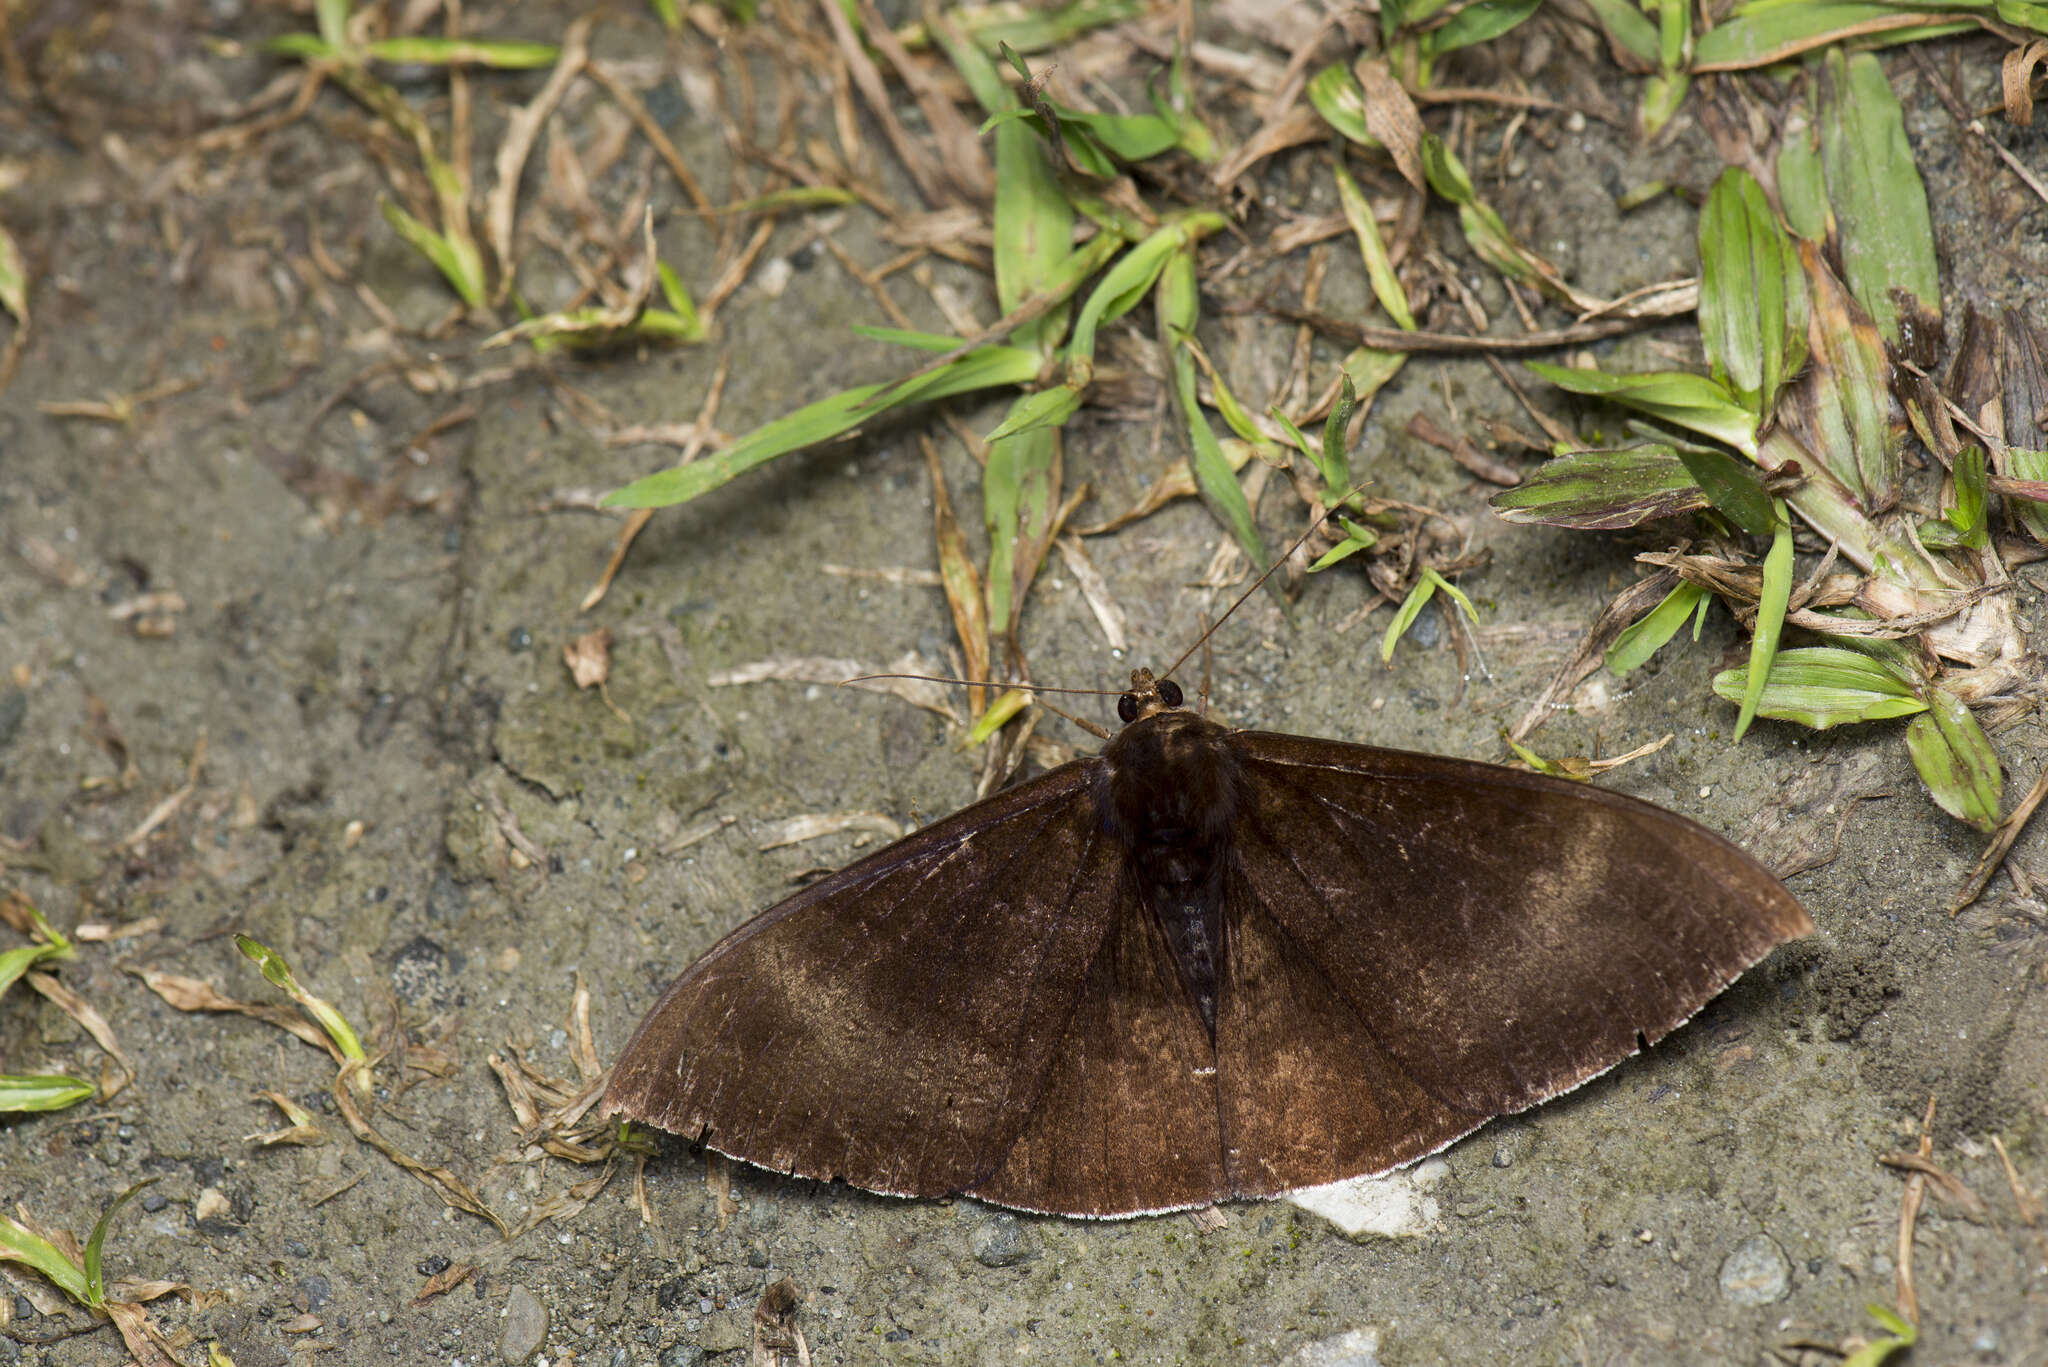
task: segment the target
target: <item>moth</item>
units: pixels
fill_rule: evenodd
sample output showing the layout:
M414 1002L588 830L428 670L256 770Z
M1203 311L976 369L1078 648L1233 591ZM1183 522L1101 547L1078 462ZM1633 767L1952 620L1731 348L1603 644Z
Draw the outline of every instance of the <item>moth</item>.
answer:
M1793 895L1744 851L1694 822L1627 795L1492 764L1222 726L1185 707L1180 687L1139 670L1118 705L1123 727L1100 751L1002 791L854 863L745 923L688 967L651 1008L612 1070L601 1111L654 1125L766 1169L908 1197L965 1196L1023 1210L1089 1218L1157 1213L1381 1173L1438 1151L1487 1122L1569 1091L1670 1033L1773 947L1814 929Z

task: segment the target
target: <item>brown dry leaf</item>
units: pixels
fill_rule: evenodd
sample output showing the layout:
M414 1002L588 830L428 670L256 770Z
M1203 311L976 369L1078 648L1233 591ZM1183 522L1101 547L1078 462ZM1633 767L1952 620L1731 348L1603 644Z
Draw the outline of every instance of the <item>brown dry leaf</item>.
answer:
M2008 51L2001 65L2001 80L2005 115L2009 122L2022 127L2030 127L2033 119L2033 99L2031 89L2034 68L2048 63L2048 40L2038 39Z
M504 1221L484 1203L476 1193L449 1169L426 1164L405 1153L368 1123L358 1107L349 1081L357 1066L352 1061L339 1070L331 1090L345 1123L358 1140L375 1148L402 1169L413 1174L439 1196L450 1207L482 1218L494 1226L502 1237L510 1233Z
M435 1297L446 1293L474 1277L479 1270L476 1264L464 1261L453 1264L428 1279L412 1303L417 1306Z
M577 688L586 689L601 685L607 681L610 667L610 649L613 637L609 627L601 627L577 638L563 649L563 657Z
M965 679L976 684L989 678L989 643L987 609L983 587L963 533L955 517L937 451L929 439L920 439L931 477L935 528L941 579L965 659ZM978 720L987 704L987 689L968 688L969 715Z
M125 791L139 781L140 774L124 736L103 699L89 690L85 694L87 731L96 746L102 750L114 764L119 773L116 782Z
M137 1077L137 1069L118 1042L104 1016L82 998L50 974L38 970L25 974L24 981L78 1023L117 1064L125 1075L111 1082L103 1075L101 1086L101 1102L109 1101Z
M796 1324L796 1317L804 1297L793 1281L785 1277L765 1289L753 1313L749 1367L784 1367L787 1363L799 1367L810 1367L811 1357L806 1339Z
M1925 1175L1935 1195L1962 1217L1976 1223L1985 1223L1989 1215L1981 1199L1959 1179L1938 1166L1928 1157L1915 1150L1878 1155L1877 1162L1895 1169Z
M148 1313L141 1305L130 1302L109 1300L102 1308L119 1332L128 1351L139 1367L180 1367L168 1351L168 1342L149 1320Z
M763 852L849 831L864 831L881 835L891 841L901 839L905 832L901 824L881 812L865 810L804 814L765 824L758 833L761 842L757 847Z
M1423 126L1413 101L1395 77L1384 59L1362 57L1354 64L1353 73L1362 88L1364 104L1363 114L1367 130L1384 145L1403 178L1419 193L1425 189L1425 180L1420 152Z
M304 1312L283 1322L278 1326L281 1332L292 1335L312 1333L324 1327L324 1321L319 1317L309 1312Z
M613 1164L608 1163L601 1172L550 1196L532 1208L527 1217L506 1239L509 1243L548 1220L566 1221L578 1214L605 1189L616 1170Z
M325 1033L294 1010L267 1004L250 1003L229 998L202 980L156 970L126 966L126 971L142 979L145 985L175 1009L186 1012L211 1011L241 1014L279 1028L324 1051L339 1065L344 1057Z
M282 1144L317 1146L326 1142L328 1136L313 1120L309 1112L278 1092L266 1090L258 1093L258 1097L270 1101L283 1113L288 1123L286 1127L274 1131L252 1133L243 1137L244 1141L266 1147Z

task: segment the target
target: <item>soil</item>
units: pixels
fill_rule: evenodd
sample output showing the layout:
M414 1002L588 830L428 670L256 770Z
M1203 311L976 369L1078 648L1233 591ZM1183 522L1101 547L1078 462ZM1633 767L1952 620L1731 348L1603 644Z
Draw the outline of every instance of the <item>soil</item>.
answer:
M702 1151L671 1142L645 1166L646 1224L627 1161L594 1198L507 1240L347 1133L325 1056L259 1019L173 1010L136 971L181 972L244 1000L281 1004L228 934L253 934L376 1042L402 1026L414 1067L384 1059L372 1120L399 1149L451 1170L515 1229L601 1172L525 1148L493 1057L579 1083L571 996L586 984L599 1054L616 1050L660 988L717 937L871 836L759 850L765 822L851 808L925 821L970 799L977 766L933 716L890 697L791 682L713 688L711 674L776 655L944 661L952 626L938 588L823 571L936 566L922 433L940 442L956 505L975 522L977 469L939 424L915 421L776 463L650 523L601 606L580 614L619 525L574 505L673 460L672 449L603 442L604 425L694 421L722 356L731 364L715 422L731 434L905 362L848 331L879 311L800 217L785 218L705 345L576 358L476 349L486 326L442 327L452 296L378 213L383 161L406 161L340 91L247 145L199 149L193 137L290 67L253 44L298 22L275 6L51 4L11 39L47 84L0 114L1 215L27 259L35 330L0 406L0 847L10 885L67 930L94 921L142 933L81 946L61 981L104 1015L138 1075L112 1099L0 1124L0 1199L81 1238L121 1189L156 1179L112 1224L109 1275L187 1284L151 1312L193 1362L215 1341L242 1367L298 1362L479 1364L537 1348L538 1360L638 1367L743 1361L762 1288L789 1277L806 1297L796 1319L816 1362L1758 1362L1774 1345L1875 1332L1862 1307L1893 1302L1903 1176L1877 1158L1913 1147L1932 1096L1934 1159L1982 1200L1980 1215L1930 1196L1913 1244L1925 1363L2048 1363L2048 1225L2027 1226L1990 1139L1999 1135L2025 1183L2048 1192L2048 920L2005 879L1959 919L1946 910L1981 842L1924 798L1894 722L1819 735L1764 722L1738 747L1708 680L1743 640L1724 614L1631 680L1596 682L1535 736L1546 754L1614 754L1672 732L1670 745L1601 779L1748 841L1839 851L1792 882L1820 933L1771 957L1664 1044L1567 1097L1454 1145L1412 1233L1351 1236L1291 1203L1228 1205L1217 1229L1178 1215L1103 1224L1016 1216L968 1201L902 1201L731 1167L728 1218ZM1383 667L1384 612L1342 631L1371 589L1350 572L1308 579L1289 622L1261 593L1215 639L1213 705L1231 723L1500 759L1500 737L1667 531L1599 536L1506 527L1484 508L1489 489L1405 430L1419 412L1456 431L1527 418L1483 363L1416 359L1380 398L1353 464L1387 493L1444 509L1493 558L1461 581L1481 611L1470 678L1433 611ZM1624 215L1614 195L1658 177L1699 191L1720 167L1692 104L1653 145L1595 118L1532 117L1497 173L1506 113L1475 106L1475 175L1518 233L1604 296L1692 271L1694 210L1670 195ZM1996 45L1966 38L1887 58L1935 209L1952 321L1965 301L2035 308L2048 264L2048 215L1934 99L1936 73L1976 108L1997 103ZM1179 654L1220 601L1197 588L1220 533L1187 501L1088 547L1133 626L1129 651L1110 650L1064 561L1049 562L1023 621L1034 677L1091 687ZM1179 448L1170 425L1085 415L1071 429L1066 469L1095 490L1080 520L1128 506ZM116 1364L122 1345L14 1270L0 1363ZM3 1070L101 1073L102 1055L71 1019L18 983L0 1004ZM719 112L690 78L644 97L715 200L732 170ZM1294 329L1249 313L1205 322L1204 342L1255 395L1284 370ZM714 239L653 163L662 256L703 296ZM596 29L597 56L707 69L703 41L665 48L644 8L620 7ZM1539 93L1629 116L1635 83L1563 60L1533 74ZM473 76L481 180L507 111L540 89L546 72ZM1264 173L1271 202L1308 214L1337 208L1326 173L1285 158ZM1597 349L1614 369L1698 360L1684 322ZM614 633L607 696L574 686L561 649L599 625ZM569 13L539 4L472 16L493 36L556 39ZM47 413L38 405L174 386L119 422ZM284 1124L265 1090L308 1107L325 1144L263 1147L244 1137ZM1353 252L1336 242L1323 308L1360 315L1369 297ZM550 306L575 288L558 255L529 243L521 286ZM1508 304L1436 209L1428 229L1498 317ZM2031 719L1999 735L2014 799L2043 761ZM587 86L563 117L586 149L616 122ZM855 211L834 235L868 266L898 253ZM410 67L391 74L445 128L446 78ZM593 191L616 210L648 163L637 143ZM1298 285L1301 254L1247 272L1242 297ZM933 280L995 316L982 278L934 259ZM921 328L950 325L907 274L887 287ZM2040 169L2048 133L1999 125L1992 134ZM1298 513L1280 489L1264 505L1269 536L1286 536ZM436 1269L476 1266L452 1291L418 1300ZM2038 571L2023 570L2019 616L2040 613ZM960 405L961 421L986 432L1001 408Z

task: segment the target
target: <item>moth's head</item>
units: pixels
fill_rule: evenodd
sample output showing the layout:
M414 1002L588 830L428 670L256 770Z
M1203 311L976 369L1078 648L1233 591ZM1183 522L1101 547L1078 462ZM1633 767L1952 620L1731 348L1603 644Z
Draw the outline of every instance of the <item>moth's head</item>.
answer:
M1170 679L1155 679L1148 669L1133 670L1130 691L1119 697L1117 710L1120 719L1127 724L1181 707L1184 699L1182 689Z

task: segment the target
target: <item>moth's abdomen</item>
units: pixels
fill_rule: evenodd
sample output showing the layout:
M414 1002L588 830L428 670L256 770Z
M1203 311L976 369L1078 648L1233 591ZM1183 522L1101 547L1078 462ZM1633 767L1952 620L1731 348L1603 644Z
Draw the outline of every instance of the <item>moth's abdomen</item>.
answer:
M1214 1040L1222 949L1222 894L1231 855L1231 836L1241 804L1240 760L1223 745L1224 729L1182 710L1159 713L1128 725L1102 753L1109 764L1107 821L1126 851L1126 868L1142 903L1160 925L1181 981Z

